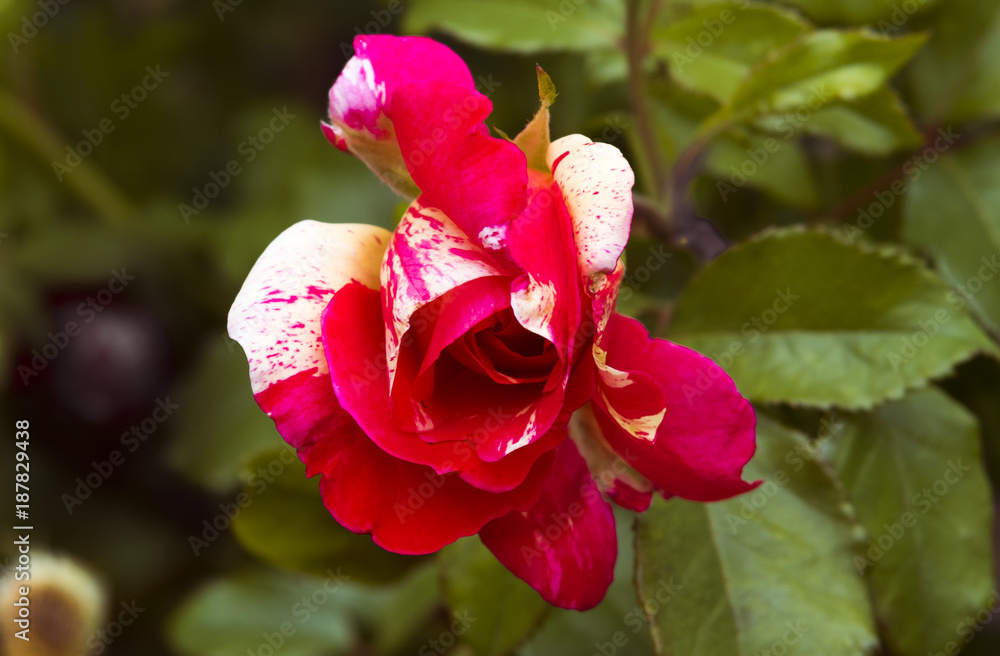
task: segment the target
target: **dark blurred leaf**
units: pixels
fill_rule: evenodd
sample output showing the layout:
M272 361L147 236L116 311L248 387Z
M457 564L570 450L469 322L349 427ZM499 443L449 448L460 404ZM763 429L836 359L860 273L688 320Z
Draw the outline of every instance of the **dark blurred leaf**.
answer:
M923 20L915 21L914 28L930 30L932 38L906 71L916 112L925 123L934 124L958 123L980 118L992 118L1000 114L1000 69L995 65L1000 55L1000 5L990 0L950 0L941 3Z
M178 415L174 440L170 452L170 461L192 480L217 493L227 492L239 484L240 466L256 454L272 450L282 443L273 423L256 404L251 391L247 361L240 346L221 332L206 345L197 368L183 386L177 400L187 411Z
M950 372L954 366L981 351L997 352L995 347L963 309L954 303L945 284L915 260L893 249L849 246L822 232L789 229L767 232L726 252L695 278L678 305L671 331L671 338L712 357L732 375L742 392L753 400L827 407L868 408Z
M714 141L706 166L709 172L721 181L720 192L723 198L727 200L734 189L747 185L762 189L781 202L796 207L812 208L817 205L818 193L806 154L798 140L778 138L753 132L743 134L733 131ZM726 184L732 185L733 189L729 189Z
M434 561L426 561L423 565L416 567L401 580L392 584L362 589L351 606L373 636L376 652L380 654L396 654L408 647L414 647L413 642L422 642L428 633L438 637L439 625L435 620L442 603L438 566Z
M855 656L874 653L879 649L866 589L851 560L856 545L838 488L816 461L803 457L811 447L804 436L760 415L758 427L758 452L747 468L747 479L766 478L764 486L742 497L721 503L701 504L675 499L656 499L650 510L640 518L637 545L637 584L642 598L651 603L666 582L679 588L677 595L651 613L651 627L658 654L683 654L687 656L733 656L768 653L837 656Z
M902 2L898 0L782 0L786 3L800 8L808 15L816 20L826 23L840 23L860 25L870 23L876 23L876 29L894 31L904 26L912 15L938 2L940 0L916 0L912 2Z
M906 241L928 251L934 258L942 277L960 290L953 295L954 302L963 306L967 303L995 332L1000 333L1000 141L993 139L961 151L944 154L939 161L922 172L915 172L905 198L903 236Z
M515 576L495 558L477 536L460 540L440 551L439 558L446 600L453 614L475 619L461 637L462 641L470 645L477 656L504 656L522 642L535 630L551 608L535 590Z
M474 3L463 0L414 0L404 16L404 32L421 34L440 29L478 46L526 53L553 50L571 50L585 52L603 48L615 48L624 31L624 4L618 0L589 0L583 3L570 0L481 0Z
M892 653L901 656L920 656L945 650L948 642L963 643L965 636L954 629L967 617L976 615L992 594L992 508L989 485L983 466L976 419L943 393L932 388L913 393L902 400L886 404L871 413L847 419L845 430L826 445L869 538L865 554L855 558L856 568L869 576L876 609Z
M288 656L329 656L348 653L356 637L345 608L350 596L344 588L344 581L331 577L324 579L297 577L276 573L260 573L237 576L208 584L185 601L176 612L168 628L168 637L174 648L185 656L245 656L248 651L254 655L266 649ZM340 601L338 594L348 598Z
M722 126L741 121L751 121L764 114L802 111L814 112L834 102L857 100L880 89L898 69L909 60L925 41L924 36L912 35L894 39L885 39L864 31L850 32L824 30L806 34L765 62L737 89L730 101L711 117L702 128L702 132L710 132Z
M375 545L370 536L352 533L338 524L323 504L319 490L319 477L306 478L305 468L289 446L278 450L262 453L246 464L244 470L246 503L233 523L234 534L246 549L272 565L297 572L322 575L329 570L341 571L356 580L382 582L394 580L422 560L417 557L402 556L388 552Z
M900 99L890 88L883 88L856 101L832 104L812 114L802 123L785 117L773 115L764 116L756 121L757 127L783 136L800 132L828 138L851 150L871 156L885 156L898 150L920 146L923 138L914 125Z

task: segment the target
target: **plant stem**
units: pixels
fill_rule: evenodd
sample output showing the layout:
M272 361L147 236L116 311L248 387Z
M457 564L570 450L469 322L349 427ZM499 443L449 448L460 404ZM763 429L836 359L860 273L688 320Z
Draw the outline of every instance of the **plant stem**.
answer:
M648 29L652 24L643 25L643 19L640 9L640 0L628 0L627 11L626 41L625 46L628 63L628 77L629 93L640 141L654 181L653 196L659 204L666 205L669 187L669 172L660 149L647 98L644 66L645 58L648 48ZM652 9L658 11L659 3L655 3ZM668 217L663 217L664 221L669 222ZM651 10L650 15L655 16L655 12Z
M23 103L4 89L0 89L0 128L4 128L14 137L46 162L61 162L65 156L65 145L52 128L42 120ZM90 163L83 161L74 169L64 174L63 179L81 199L93 208L109 224L116 226L124 225L131 213L130 204L100 170Z

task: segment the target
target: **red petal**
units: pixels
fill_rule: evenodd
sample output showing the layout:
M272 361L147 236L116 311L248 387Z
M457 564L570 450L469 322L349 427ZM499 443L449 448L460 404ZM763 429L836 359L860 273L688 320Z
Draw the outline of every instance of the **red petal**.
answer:
M545 600L560 607L583 610L596 606L603 598L613 579L614 566L617 555L617 543L614 518L611 506L603 499L584 462L571 441L565 441L557 448L551 473L542 486L542 493L537 503L526 512L513 512L486 525L480 533L482 541L506 567L538 591Z
M755 415L751 404L739 394L734 383L724 371L708 358L686 348L661 339L650 339L644 327L636 320L616 314L610 318L601 346L607 353L607 366L627 375L627 383L620 391L652 405L655 399L665 399L665 413L652 441L629 434L601 394L595 395L594 408L606 440L619 453L638 452L639 457L630 464L659 488L673 495L697 501L718 501L752 490L757 484L743 481L742 470L755 451Z
M446 46L426 37L397 37L389 35L358 35L354 41L355 56L351 58L331 90L329 96L331 118L355 130L365 129L376 136L381 136L377 123L380 112L391 118L391 100L396 89L410 83L425 80L446 80L457 85L474 88L472 76L462 59Z
M340 402L372 440L388 453L403 460L432 467L440 474L457 471L463 480L481 489L499 492L509 490L521 484L540 455L556 446L553 440L542 439L494 463L483 462L476 454L477 435L473 432L488 420L495 423L492 433L511 431L508 424L516 418L505 417L514 410L501 404L494 410L494 416L478 416L474 425L468 427L468 440L428 443L414 433L400 430L389 416L389 390L385 351L384 329L378 292L356 284L346 286L336 294L323 315L323 340L334 389Z
M414 180L423 193L422 201L425 206L438 208L454 221L472 240L490 250L502 251L511 220L522 212L526 204L527 170L526 157L515 144L490 136L483 122L492 110L492 104L487 97L465 86L441 81L428 81L411 84L398 88L392 99L392 116L403 157Z
M280 433L292 444L296 446L309 474L322 473L321 490L324 503L336 520L347 529L360 533L371 533L375 543L390 551L405 554L423 554L435 551L459 538L474 534L491 519L530 506L538 496L541 482L548 472L552 457L548 455L540 459L523 485L503 494L488 493L468 485L454 474L439 477L432 469L393 458L377 447L338 404L328 375L315 376L309 371L267 388L256 396L258 402L274 421Z

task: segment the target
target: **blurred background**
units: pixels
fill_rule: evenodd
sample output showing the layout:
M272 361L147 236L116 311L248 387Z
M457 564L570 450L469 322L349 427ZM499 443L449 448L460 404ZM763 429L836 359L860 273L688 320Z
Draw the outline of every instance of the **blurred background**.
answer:
M303 0L288 4L243 0L0 0L0 310L0 414L4 463L14 461L13 425L30 420L32 554L38 585L33 630L54 637L12 650L11 625L4 623L2 646L10 654L77 654L80 635L92 654L207 655L473 653L458 645L462 623L445 605L438 570L430 560L390 556L331 525L315 491L250 396L245 355L225 334L226 311L260 251L284 228L302 219L373 223L392 228L400 203L361 163L331 147L320 132L328 90L349 56L355 34L429 27L377 0ZM724 202L715 190L743 151L724 152L692 180L692 200L729 241L739 241L767 226L850 218L869 186L903 161L916 135L903 130L885 147L862 153L827 135L802 134L769 173L734 191L737 202ZM623 58L597 48L546 48L531 54L488 51L435 31L465 59L496 107L489 123L515 135L537 109L536 62L551 75L561 95L553 110L553 135L580 132L614 144L638 161ZM636 611L630 559L622 557L613 593L597 611L585 615L532 610L545 625L520 653L589 655ZM668 322L673 300L697 265L688 251L671 247L668 265L633 286L625 308L656 330ZM945 387L979 412L993 481L998 480L997 362L980 357ZM459 586L470 590L498 573L473 544L449 554L461 561ZM704 114L698 99L683 99L662 119L664 132L693 130L687 117ZM865 239L894 239L900 223L898 203ZM661 236L655 223L637 223L632 249L641 254ZM16 564L15 533L0 527L0 551L8 570ZM616 653L653 654L648 636L626 629L631 641ZM1000 641L987 625L970 653L995 653ZM591 28L611 41L624 38L612 6L607 24ZM631 545L631 516L621 514L623 554ZM316 540L303 546L296 531L309 531ZM905 71L898 86L905 92L912 80Z

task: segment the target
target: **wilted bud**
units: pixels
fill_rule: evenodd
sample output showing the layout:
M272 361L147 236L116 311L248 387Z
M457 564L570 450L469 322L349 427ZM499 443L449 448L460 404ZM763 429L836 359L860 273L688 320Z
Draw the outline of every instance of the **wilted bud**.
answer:
M0 582L0 610L5 628L0 638L5 656L77 656L90 653L86 640L99 628L106 604L104 591L94 575L70 559L32 552L29 569L16 570L16 564L9 566Z

